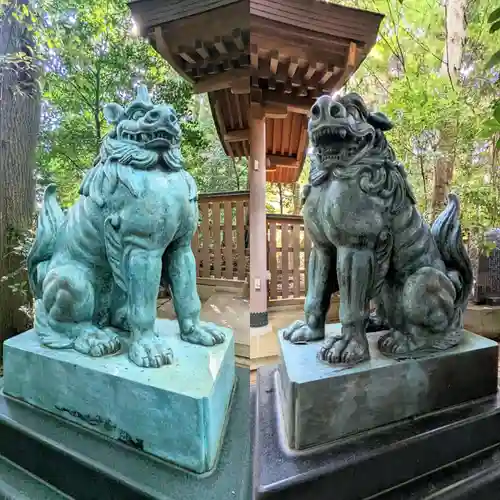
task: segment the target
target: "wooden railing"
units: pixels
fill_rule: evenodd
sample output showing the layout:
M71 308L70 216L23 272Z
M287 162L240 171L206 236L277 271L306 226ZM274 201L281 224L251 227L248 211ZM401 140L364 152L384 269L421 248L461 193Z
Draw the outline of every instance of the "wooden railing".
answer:
M249 191L203 194L199 195L199 210L200 214L198 230L193 239L192 246L196 260L198 277L220 279L232 279L244 280L249 270L249 252L248 215Z
M304 224L302 216L289 215L267 214L268 242L268 267L270 276L269 285L269 300L296 298L304 298L307 287L307 265L311 248L311 241L304 230Z

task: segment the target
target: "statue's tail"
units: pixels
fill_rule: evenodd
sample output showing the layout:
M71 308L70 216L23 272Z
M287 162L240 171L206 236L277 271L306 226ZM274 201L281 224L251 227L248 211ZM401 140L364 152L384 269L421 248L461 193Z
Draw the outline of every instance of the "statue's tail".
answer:
M456 306L460 308L463 313L466 309L473 283L473 275L472 266L467 251L463 242L459 217L460 213L460 206L458 197L453 194L448 194L448 204L444 210L437 218L432 226L431 231L446 267L449 275L453 282L457 290Z
M34 243L28 255L27 260L28 276L30 287L36 299L40 299L42 295L42 284L46 274L47 268L54 251L58 231L65 219L65 216L56 199L56 186L52 184L45 189L43 204L38 219L38 225Z

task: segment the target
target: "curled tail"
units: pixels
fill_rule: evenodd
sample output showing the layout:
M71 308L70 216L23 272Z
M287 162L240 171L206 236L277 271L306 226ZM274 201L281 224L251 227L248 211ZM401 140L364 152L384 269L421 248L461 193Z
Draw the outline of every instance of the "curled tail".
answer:
M433 236L449 274L457 289L456 306L465 311L472 288L473 282L473 275L472 266L467 251L463 242L459 217L460 211L460 206L458 197L454 194L448 194L448 204L432 225L431 232Z
M65 219L65 216L56 199L56 186L52 184L46 188L44 195L43 204L38 219L38 224L34 243L28 255L27 260L28 276L30 287L36 299L40 299L42 295L42 285L48 265L53 254L55 246L58 231Z

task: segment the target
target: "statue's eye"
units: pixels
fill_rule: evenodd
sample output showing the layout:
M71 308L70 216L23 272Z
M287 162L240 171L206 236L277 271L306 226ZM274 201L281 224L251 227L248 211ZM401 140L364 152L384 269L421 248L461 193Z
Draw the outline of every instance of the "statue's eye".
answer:
M172 123L175 123L177 120L175 115L171 114L169 120L170 118L170 122Z
M132 117L133 120L137 120L143 117L144 116L144 112L142 111L135 111L132 116Z
M348 110L349 114L351 114L356 120L360 120L361 118L361 116L358 109L355 107L351 106Z

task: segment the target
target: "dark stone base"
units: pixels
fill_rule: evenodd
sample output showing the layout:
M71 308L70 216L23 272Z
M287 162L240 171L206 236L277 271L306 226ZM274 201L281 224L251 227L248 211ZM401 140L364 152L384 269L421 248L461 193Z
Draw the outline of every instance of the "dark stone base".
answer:
M424 499L437 488L429 489L433 476L443 487L442 494L431 497L442 499L475 498L479 499L500 498L500 495L474 496L459 491L465 486L459 480L477 472L484 475L490 466L490 480L486 482L468 482L468 491L490 491L500 485L500 475L491 465L498 457L492 458L491 453L500 447L500 396L493 396L380 428L337 441L327 447L295 452L286 447L284 431L276 396L276 367L265 367L258 370L255 399L254 496L255 500L290 500L299 498L303 500L360 500L374 497L389 500ZM446 482L454 473L457 477L456 496L447 496L451 488ZM464 460L475 454L480 458L468 465ZM490 455L481 462L480 453Z
M268 325L268 312L266 311L264 312L257 312L259 313L251 312L250 315L250 327L252 328L256 328L263 327Z
M279 369L280 393L288 445L293 449L303 451L378 428L488 396L496 393L498 380L498 343L464 330L462 343L454 348L420 358L399 360L383 356L376 345L383 332L371 333L368 337L371 359L352 367L329 365L318 360L318 355L324 341L309 342L305 345L293 344L279 336L281 357ZM326 326L326 336L341 334L341 324L330 324Z
M151 499L174 500L215 500L224 499L249 500L251 496L251 458L248 421L249 409L249 370L237 367L236 373L238 381L231 412L217 469L208 476L196 475L174 467L151 456L58 417L0 394L0 459L6 459L73 498L80 500L128 500Z
M486 305L493 306L499 306L500 304L500 297L496 296L494 297L485 297L484 301Z
M500 498L500 445L497 445L451 465L393 490L376 496L376 500L495 500Z

